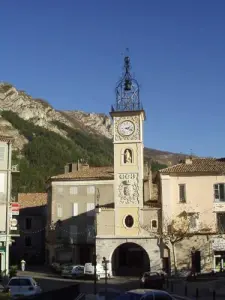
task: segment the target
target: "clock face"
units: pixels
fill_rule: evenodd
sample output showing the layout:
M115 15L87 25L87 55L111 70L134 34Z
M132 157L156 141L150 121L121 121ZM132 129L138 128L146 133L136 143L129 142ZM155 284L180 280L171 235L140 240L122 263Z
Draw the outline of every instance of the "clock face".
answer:
M118 131L121 135L128 136L134 133L135 129L135 127L134 123L128 120L121 122L118 126Z

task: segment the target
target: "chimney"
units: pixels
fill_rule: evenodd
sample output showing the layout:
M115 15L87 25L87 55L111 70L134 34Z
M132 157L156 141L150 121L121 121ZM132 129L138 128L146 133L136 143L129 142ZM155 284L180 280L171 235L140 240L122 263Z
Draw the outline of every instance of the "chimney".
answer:
M89 165L86 161L82 160L78 160L78 162L76 163L70 163L66 164L64 168L66 174L67 173L75 172L79 171L89 169Z
M82 170L86 170L89 169L89 165L86 160L82 159L79 161L78 162L78 171Z
M192 156L188 156L190 157L186 157L185 160L185 164L190 165L192 164Z
M69 173L69 164L66 164L64 167L64 171L65 175L67 173Z

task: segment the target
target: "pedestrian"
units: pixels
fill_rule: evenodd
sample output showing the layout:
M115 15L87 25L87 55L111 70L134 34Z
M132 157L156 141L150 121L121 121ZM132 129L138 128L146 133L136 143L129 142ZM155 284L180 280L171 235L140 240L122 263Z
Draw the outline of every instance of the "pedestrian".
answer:
M26 261L22 259L21 262L21 271L23 271L24 273L25 269Z

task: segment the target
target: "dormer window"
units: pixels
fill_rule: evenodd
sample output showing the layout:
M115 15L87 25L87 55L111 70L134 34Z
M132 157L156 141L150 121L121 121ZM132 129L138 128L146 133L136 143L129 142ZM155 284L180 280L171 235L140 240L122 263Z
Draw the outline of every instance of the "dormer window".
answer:
M225 184L223 183L218 183L220 184L215 184L214 187L214 201L224 202L225 200Z

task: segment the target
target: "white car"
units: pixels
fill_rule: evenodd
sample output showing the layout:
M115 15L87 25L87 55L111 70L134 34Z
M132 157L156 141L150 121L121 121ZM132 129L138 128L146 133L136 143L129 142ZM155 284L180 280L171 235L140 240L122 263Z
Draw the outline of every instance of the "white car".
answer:
M31 277L19 276L21 277L12 277L9 281L6 287L6 292L7 290L10 294L11 298L25 297L30 296L34 296L34 295L42 293L42 290L35 280Z
M99 280L102 278L105 278L107 276L108 279L109 277L110 279L111 275L109 271L106 272L103 266L104 265L98 264L96 266L96 279ZM94 276L94 265L91 263L86 263L84 267L84 275Z
M70 265L72 266L67 266L63 268L62 273L61 272L62 277L67 278L76 278L84 276L84 266L80 265Z

